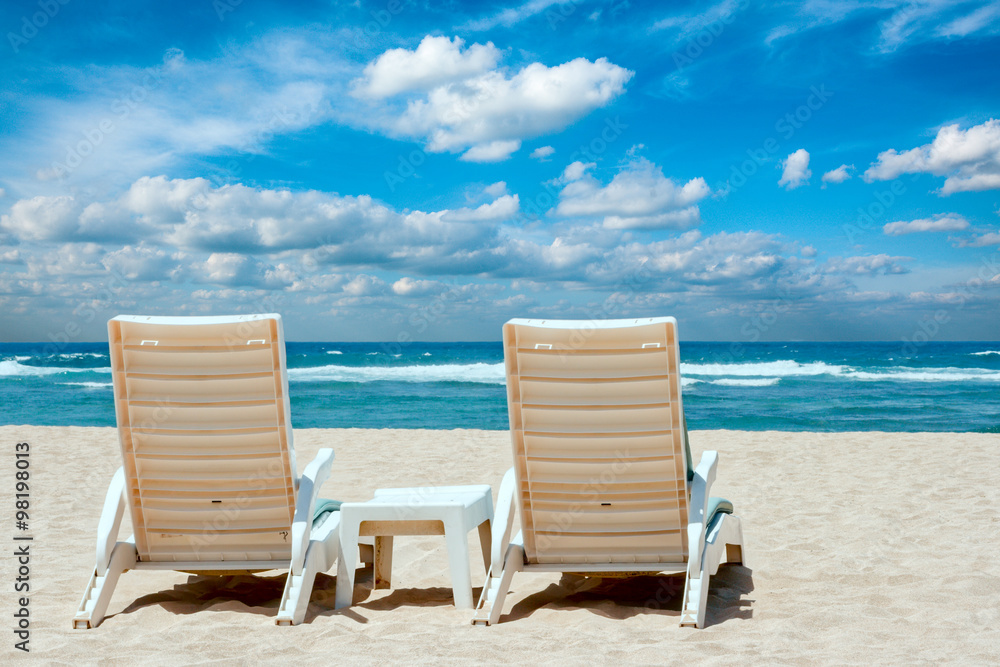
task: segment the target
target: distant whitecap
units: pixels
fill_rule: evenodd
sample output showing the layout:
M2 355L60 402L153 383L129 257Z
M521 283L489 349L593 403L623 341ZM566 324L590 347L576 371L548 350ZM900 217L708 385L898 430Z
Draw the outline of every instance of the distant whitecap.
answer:
M40 366L24 365L15 360L8 360L0 361L0 377L31 376L42 376L63 373L86 372L111 373L111 367L101 368L77 368L46 366Z
M469 382L501 385L505 383L505 372L503 364L473 363L469 364L414 365L400 366L379 366L359 367L331 365L308 368L288 369L289 380L301 382L332 381L339 382L361 382L388 381L420 383L425 382Z
M737 376L788 377L793 376L842 375L845 367L841 365L827 364L823 362L800 363L793 360L780 360L769 362L695 364L681 363L681 371L683 375L708 376Z
M752 387L759 387L772 386L778 384L781 378L773 377L775 378L724 378L712 381L711 384L725 386Z

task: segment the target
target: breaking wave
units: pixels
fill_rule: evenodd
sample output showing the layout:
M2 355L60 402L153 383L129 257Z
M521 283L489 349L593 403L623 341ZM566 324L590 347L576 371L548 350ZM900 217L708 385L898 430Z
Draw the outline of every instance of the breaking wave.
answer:
M503 364L474 363L469 364L414 365L400 366L367 366L357 367L334 365L292 369L288 370L289 380L305 382L327 381L340 382L365 382L384 381L407 382L458 382L505 385L505 372Z

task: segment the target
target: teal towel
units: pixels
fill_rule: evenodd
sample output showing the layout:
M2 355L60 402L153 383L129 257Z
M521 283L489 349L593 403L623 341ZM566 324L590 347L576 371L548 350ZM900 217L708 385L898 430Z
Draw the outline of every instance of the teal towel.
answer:
M315 506L313 518L313 524L316 525L329 514L336 511L339 511L342 501L328 499L318 498Z
M734 509L733 503L721 497L709 497L708 512L706 528L710 526L715 517L719 514L732 514Z

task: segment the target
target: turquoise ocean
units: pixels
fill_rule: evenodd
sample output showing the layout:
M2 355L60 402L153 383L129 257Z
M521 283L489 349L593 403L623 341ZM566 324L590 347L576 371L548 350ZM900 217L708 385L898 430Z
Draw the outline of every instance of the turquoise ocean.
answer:
M684 405L691 429L818 431L944 431L1000 433L1000 343L944 342L907 349L903 343L688 343L681 344ZM291 342L286 345L293 424L295 428L508 428L501 343L321 343ZM107 344L0 343L0 424L113 426L115 422Z

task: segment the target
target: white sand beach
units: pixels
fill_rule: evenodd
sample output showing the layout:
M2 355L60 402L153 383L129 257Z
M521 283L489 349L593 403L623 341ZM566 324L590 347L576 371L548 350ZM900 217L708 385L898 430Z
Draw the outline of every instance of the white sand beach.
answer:
M176 573L128 572L120 580L103 624L92 630L73 630L71 621L93 567L97 524L107 485L120 460L116 431L109 428L5 426L0 431L7 469L4 496L8 499L2 613L8 621L15 610L13 541L14 443L30 442L31 500L30 655L13 649L16 638L8 628L0 654L5 664L38 658L50 664L333 663L548 663L736 664L998 663L1000 653L1000 436L990 434L818 433L698 431L690 435L696 461L706 448L720 452L719 475L712 494L730 498L743 520L749 567L723 566L712 580L706 629L678 628L681 579L662 576L613 581L540 574L517 574L500 624L486 628L470 626L471 611L452 607L446 548L442 537L396 537L392 589L372 591L371 568L359 572L353 608L334 611L335 570L318 576L305 624L290 628L273 625L285 573L210 578ZM366 500L379 487L490 483L495 493L512 457L506 431L325 430L295 430L295 444L300 472L321 447L333 447L337 459L322 495L343 500ZM484 579L474 530L470 537L476 595Z

